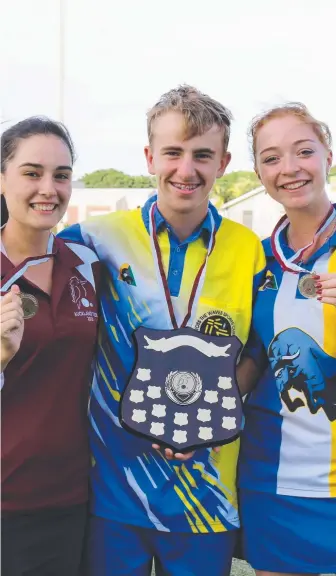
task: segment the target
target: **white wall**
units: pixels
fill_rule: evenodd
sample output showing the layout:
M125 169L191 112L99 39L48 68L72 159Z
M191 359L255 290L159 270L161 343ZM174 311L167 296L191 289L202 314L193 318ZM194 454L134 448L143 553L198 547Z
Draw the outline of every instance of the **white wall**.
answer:
M133 209L138 206L142 206L153 192L153 189L116 189L84 188L74 188L72 194L67 212L62 221L64 223L68 223L69 218L74 208L76 211L76 219L79 223L84 220L90 215L97 215L124 209Z
M244 212L252 211L252 229L256 234L262 238L268 237L271 233L278 221L284 213L283 207L262 190L254 194L249 193L236 200L224 204L220 211L222 215L234 221L247 225L247 223L244 219ZM328 187L328 194L332 202L336 204L336 189L333 185Z
M252 211L252 230L262 238L269 236L277 222L284 213L282 206L276 202L263 191L251 196L235 203L228 203L228 205L224 205L220 211L222 215L234 221L247 225L247 221L244 219L248 215L243 212Z

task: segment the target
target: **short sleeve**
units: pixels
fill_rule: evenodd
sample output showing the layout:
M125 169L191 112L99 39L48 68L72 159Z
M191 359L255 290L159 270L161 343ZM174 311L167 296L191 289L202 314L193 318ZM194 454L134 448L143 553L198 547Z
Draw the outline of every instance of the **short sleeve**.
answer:
M261 285L262 286L265 280L266 270L266 259L264 249L262 243L258 238L257 243L255 261L253 283L253 300L254 300Z
M244 348L242 353L242 357L250 357L262 372L265 370L268 364L268 358L266 350L262 341L252 326L249 335L248 340Z

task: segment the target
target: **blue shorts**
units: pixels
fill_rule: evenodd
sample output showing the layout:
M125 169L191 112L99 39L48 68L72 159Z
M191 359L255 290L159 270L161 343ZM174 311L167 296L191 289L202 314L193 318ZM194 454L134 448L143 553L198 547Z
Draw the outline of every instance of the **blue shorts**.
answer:
M245 489L240 491L240 509L244 550L246 559L255 570L285 573L317 574L324 573L336 573L336 498L317 498L295 497L250 491Z
M151 529L129 526L99 517L92 516L90 520L87 555L88 576L150 576L153 557L155 558L156 576L167 574L175 576L229 576L237 531L201 534L163 532Z

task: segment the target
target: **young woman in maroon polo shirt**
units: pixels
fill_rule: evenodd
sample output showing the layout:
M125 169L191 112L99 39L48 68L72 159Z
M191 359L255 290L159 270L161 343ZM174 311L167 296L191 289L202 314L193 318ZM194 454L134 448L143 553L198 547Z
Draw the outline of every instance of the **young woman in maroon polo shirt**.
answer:
M96 297L98 274L98 260L90 249L55 238L51 231L64 215L71 195L71 181L74 152L71 139L64 126L44 118L29 118L8 129L1 135L1 198L6 221L1 230L1 367L2 393L2 573L6 576L76 576L79 572L85 526L89 463L86 409L96 337L98 315Z

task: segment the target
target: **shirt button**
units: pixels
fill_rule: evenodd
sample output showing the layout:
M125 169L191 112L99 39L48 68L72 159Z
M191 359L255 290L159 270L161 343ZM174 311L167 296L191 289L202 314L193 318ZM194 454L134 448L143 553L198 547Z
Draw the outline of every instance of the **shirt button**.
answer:
M176 270L174 270L173 273L174 276L177 276L178 275L178 271Z

